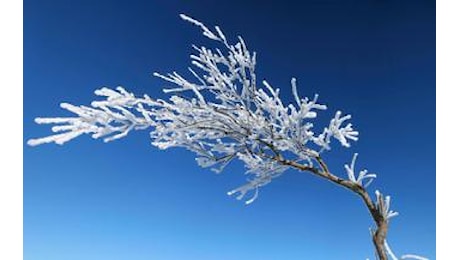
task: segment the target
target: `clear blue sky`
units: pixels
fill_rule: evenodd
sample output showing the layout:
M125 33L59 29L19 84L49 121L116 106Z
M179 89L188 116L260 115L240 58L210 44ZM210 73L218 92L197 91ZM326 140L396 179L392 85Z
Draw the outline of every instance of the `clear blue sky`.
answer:
M311 96L315 93L332 109L320 115L324 123L338 108L352 114L354 123L361 133L359 142L349 149L338 148L324 155L333 171L344 176L343 164L351 159L353 152L359 152L358 166L378 173L379 179L371 186L393 196L393 208L402 215L392 220L388 239L397 253L418 253L435 260L435 1L423 1L201 1L38 1L24 0L24 140L50 134L49 127L34 124L32 119L38 116L67 116L57 105L62 101L87 105L94 98L93 91L103 85L113 87L121 85L139 95L146 93L155 97L165 97L161 90L165 83L151 75L153 71L168 72L174 70L185 73L192 44L209 44L195 27L180 20L178 14L183 12L210 25L219 24L230 39L242 34L251 49L258 52L258 77L280 88L286 100L291 100L289 84L291 76L297 76L300 94ZM197 167L191 153L178 149L159 151L150 145L148 131L131 133L127 138L106 144L84 136L63 146L51 145L24 148L24 258L30 260L233 259L363 259L374 256L368 229L372 224L368 213L357 197L342 189L308 174L291 171L262 189L258 200L249 207L225 194L245 181L241 164L235 162L221 175Z

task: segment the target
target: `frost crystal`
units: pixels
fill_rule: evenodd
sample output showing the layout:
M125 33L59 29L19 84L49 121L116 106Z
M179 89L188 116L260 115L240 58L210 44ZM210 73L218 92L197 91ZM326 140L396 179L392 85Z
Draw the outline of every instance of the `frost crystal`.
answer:
M384 242L385 250L386 250L388 255L390 256L391 260L399 260L399 259L403 260L405 259L422 260L428 260L430 259L417 255L411 254L407 254L403 255L398 259L398 257L394 254L386 240Z
M352 160L351 165L345 164L345 168L348 175L349 180L365 188L369 186L370 184L377 176L376 174L369 174L367 170L365 169L360 171L360 172L357 178L355 175L355 170L354 172L355 163L358 155L359 154L355 153ZM369 179L366 184L362 185L364 184L362 183L364 179Z
M390 210L390 203L391 197L389 196L385 196L385 197L377 190L375 191L376 197L376 205L377 209L383 217L385 220L389 220L389 219L398 215L400 213Z

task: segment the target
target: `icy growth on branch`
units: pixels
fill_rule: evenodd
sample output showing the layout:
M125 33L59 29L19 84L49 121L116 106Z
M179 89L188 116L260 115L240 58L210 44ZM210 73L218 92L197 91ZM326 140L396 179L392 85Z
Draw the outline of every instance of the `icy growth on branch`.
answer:
M60 106L76 115L72 117L52 118L37 118L36 122L42 124L56 124L51 130L59 134L28 141L29 146L52 142L62 144L82 134L90 134L94 138L104 137L104 141L111 141L125 136L132 130L149 128L153 145L161 149L176 147L183 147L197 154L196 162L203 167L211 167L215 172L220 172L235 158L245 163L248 176L248 183L231 191L229 195L236 194L238 199L242 199L250 191L254 190L254 196L246 202L252 203L258 194L258 189L284 173L288 167L279 163L278 159L283 158L311 165L322 151L331 149L331 140L335 139L345 147L350 147L350 140L356 141L358 134L350 123L343 125L352 116L337 112L323 132L315 133L313 129L314 121L319 111L326 110L326 106L318 102L318 94L312 99L299 97L296 79L290 81L295 104L284 104L280 96L280 90L273 87L265 80L261 84L256 81L256 53L249 51L241 36L235 44L230 44L217 25L214 32L202 23L182 14L181 18L201 28L203 35L220 44L222 49L193 46L195 53L190 56L195 69L189 68L193 79L188 79L176 72L167 74L153 73L173 85L163 90L171 95L168 100L152 99L148 96L136 97L121 87L114 90L107 88L96 90L95 94L106 98L100 101L92 102L90 107L84 106L76 106L64 103ZM359 183L365 178L371 178L373 175L360 175L355 181Z
M385 239L384 243L385 249L387 252L387 253L391 258L391 260L397 260L401 259L402 260L407 259L424 260L428 260L430 259L420 256L411 254L407 254L400 256L402 257L398 259L394 253L392 251L389 245Z
M354 167L355 167L355 163L358 155L359 154L355 153L352 160L351 165L345 164L345 167L348 177L349 180L365 188L367 188L370 184L377 176L376 174L369 174L367 170L365 169L360 171L358 177L356 177ZM369 179L366 184L363 185L363 180L365 179Z
M359 140L358 139L358 132L354 130L351 123L348 123L344 128L342 125L345 121L351 119L351 115L348 115L341 117L342 111L337 111L334 118L330 122L330 126L324 129L323 133L318 136L318 137L314 139L315 143L321 147L326 150L330 150L331 149L329 145L331 141L330 142L331 137L336 138L342 145L346 147L350 147L350 142L349 144L348 139L355 141Z
M58 134L42 138L29 140L27 143L33 146L41 144L53 142L57 144L62 144L82 134L92 134L93 138L105 137L104 140L106 142L121 138L125 136L133 129L145 129L151 125L152 120L149 116L149 111L145 110L143 105L149 106L154 102L147 98L137 98L131 93L129 93L121 87L117 87L116 91L107 88L103 88L95 91L95 95L107 97L105 101L96 101L92 103L92 107L82 106L76 106L66 103L61 103L61 108L65 109L75 114L77 117L41 118L36 118L35 122L39 124L57 124L52 127L52 131ZM141 114L141 117L136 116L135 113Z
M401 257L402 260L404 259L408 259L423 260L428 260L430 259L420 256L411 254L407 254L402 256Z
M390 210L390 202L391 198L390 196L386 196L384 197L377 189L375 192L376 196L376 200L375 204L377 209L386 221L387 221L391 218L396 216L400 213Z

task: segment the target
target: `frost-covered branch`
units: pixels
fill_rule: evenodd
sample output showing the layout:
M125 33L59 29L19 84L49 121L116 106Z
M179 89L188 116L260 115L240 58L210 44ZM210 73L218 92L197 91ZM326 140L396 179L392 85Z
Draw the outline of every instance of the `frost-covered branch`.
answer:
M389 219L398 214L390 209L390 196L384 198L377 190L375 203L366 189L377 176L364 169L355 175L355 165L357 154L355 154L350 165L345 165L347 178L343 178L330 172L322 157L322 153L332 149L334 139L344 147L350 147L352 142L358 140L358 133L349 122L351 116L338 111L321 132L314 131L314 124L319 112L327 109L326 105L319 103L317 94L311 99L299 96L296 78L291 79L291 87L294 103L289 105L282 101L279 89L274 87L265 80L259 83L256 77L256 53L249 51L245 42L240 36L235 44L231 44L218 26L212 30L199 21L182 14L181 18L199 27L205 36L218 44L218 48L210 48L193 46L195 53L191 55L190 77L184 76L177 72L163 74L155 72L154 75L170 83L163 91L170 96L167 100L153 99L146 95L138 97L121 87L115 89L105 88L94 91L103 100L91 102L91 106L77 106L62 102L61 107L73 113L74 117L36 118L38 124L54 124L51 129L55 134L47 137L29 140L28 145L36 145L50 143L62 144L83 134L89 134L94 138L102 138L106 142L125 137L131 130L150 129L151 144L161 149L181 147L196 153L196 162L202 167L209 167L216 172L220 172L232 161L236 159L243 162L247 170L247 182L227 193L241 199L248 197L245 204L250 204L258 197L260 188L280 176L291 168L311 173L345 188L359 195L374 219L376 227L372 234L377 254L380 259L387 259L391 251L386 250L384 242L386 237Z
M151 129L152 144L161 149L176 147L183 147L196 153L198 164L203 167L212 167L214 171L219 172L233 159L239 159L245 163L249 175L248 182L230 194L239 193L238 199L249 191L268 184L272 179L281 175L287 168L270 158L281 154L299 162L305 161L309 163L324 150L329 150L332 139L337 139L345 148L350 146L349 140L356 141L358 133L350 124L341 125L352 116L341 116L341 111L337 112L323 132L318 134L313 131L314 121L320 111L326 110L326 106L318 102L318 94L312 99L298 97L296 80L292 79L291 86L295 104L284 104L281 98L279 89L272 87L266 80L259 86L255 75L256 53L249 51L241 36L235 44L230 44L218 26L215 33L202 23L182 14L181 18L201 27L205 36L221 44L222 49L218 48L212 49L194 46L196 53L191 55L192 64L195 68L188 68L193 78L188 79L176 72L165 74L153 73L157 76L174 85L163 90L170 95L169 100L154 100L147 96L137 97L120 87L115 90L105 88L95 91L96 95L105 97L105 100L92 102L91 107L61 104L62 107L74 113L76 117L60 118L37 118L35 122L58 124L51 129L59 134L29 141L30 146L52 142L62 144L82 134L90 134L94 138L105 137L103 141L111 141L125 136L133 129Z
M92 102L91 107L83 106L76 106L66 103L61 103L61 108L65 109L75 114L75 117L36 118L35 122L39 124L57 124L50 129L57 134L42 138L29 140L28 144L33 146L41 144L53 142L57 144L62 144L82 134L90 134L94 138L99 138L104 137L104 141L106 142L121 138L125 136L132 130L145 129L152 125L154 122L150 116L152 112L145 109L145 106L151 106L154 102L147 96L141 98L137 98L131 93L129 93L120 86L114 90L107 88L103 88L95 91L95 95L106 97L106 100Z
M407 254L403 255L399 258L395 255L388 244L386 240L385 240L384 244L388 254L391 258L391 260L402 260L406 259L423 260L429 260L429 259L424 257L412 254Z

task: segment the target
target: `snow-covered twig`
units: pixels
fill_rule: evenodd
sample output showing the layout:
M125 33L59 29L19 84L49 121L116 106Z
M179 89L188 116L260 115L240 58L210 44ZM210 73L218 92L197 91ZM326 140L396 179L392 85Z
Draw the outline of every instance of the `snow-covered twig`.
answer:
M375 191L376 197L376 202L375 204L377 209L383 218L388 221L389 219L398 215L400 213L390 210L390 203L391 197L389 196L385 196L385 197L377 190Z
M398 259L396 255L394 254L389 245L387 241L385 239L385 249L386 249L388 254L391 258L391 260L401 260L407 259L424 260L428 260L430 259L420 256L411 254L407 254L403 255Z
M376 174L371 174L365 169L360 171L358 176L356 178L354 167L355 167L355 163L358 155L359 154L355 153L351 162L350 166L347 164L345 164L345 167L348 177L349 180L365 188L367 188L370 184L377 176ZM363 184L363 180L365 179L369 179L364 185Z

